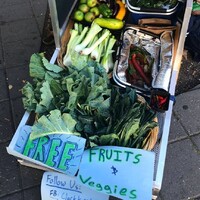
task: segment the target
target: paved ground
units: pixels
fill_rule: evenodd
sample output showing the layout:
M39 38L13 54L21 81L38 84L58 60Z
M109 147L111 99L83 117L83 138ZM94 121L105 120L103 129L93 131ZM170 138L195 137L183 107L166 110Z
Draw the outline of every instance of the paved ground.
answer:
M42 171L26 167L20 166L14 157L7 154L6 149L24 113L24 111L21 100L21 95L20 90L24 84L24 80L29 80L28 69L28 65L30 57L34 52L39 52L41 43L41 35L43 28L45 14L47 6L47 0L1 0L0 3L0 90L0 199L3 200L40 200L40 183L43 172ZM196 200L200 199L200 116L200 85L193 90L177 96L177 101L174 107L171 126L167 155L163 182L162 189L160 193L159 200L187 200L191 199Z
M7 154L6 149L24 113L24 111L21 100L21 94L20 89L22 88L24 80L28 80L29 78L28 65L30 57L34 52L39 52L41 43L41 36L43 29L44 20L47 7L47 0L2 0L0 2L0 199L5 200L40 200L40 183L42 175L42 171L20 166L14 157Z

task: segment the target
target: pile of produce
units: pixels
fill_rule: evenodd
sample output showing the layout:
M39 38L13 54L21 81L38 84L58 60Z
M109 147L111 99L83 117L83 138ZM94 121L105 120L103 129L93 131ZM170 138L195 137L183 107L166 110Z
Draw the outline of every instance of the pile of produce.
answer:
M98 0L80 0L75 11L74 10L73 18L75 21L82 22L91 23L94 21L101 26L106 28L113 29L120 29L124 26L122 20L124 19L126 12L125 4L120 0Z
M130 84L135 85L141 87L150 87L151 85L152 78L151 75L152 67L154 60L149 52L146 51L143 47L139 47L134 45L131 45L130 48L129 60L128 67L126 71L126 74L127 82L132 83Z
M107 72L113 69L114 64L113 63L112 53L114 52L113 48L116 42L115 38L108 29L104 29L94 22L93 22L90 27L87 26L83 27L83 25L79 23L75 23L73 28L70 33L71 34L70 39L67 45L66 53L63 59L63 64L66 66L85 67L90 60L94 60L98 63L99 63L105 68Z
M30 63L30 75L33 79L33 84L27 82L22 91L24 108L30 112L33 111L37 114L37 119L32 127L31 139L33 139L51 134L72 134L81 136L87 139L87 148L98 145L112 145L129 147L142 148L146 145L146 139L149 135L150 131L159 125L154 121L155 114L148 106L145 102L139 102L134 89L121 89L111 84L104 68L95 61L89 61L85 67L79 67L71 66L66 69L60 67L54 64L50 64L43 54L33 54Z

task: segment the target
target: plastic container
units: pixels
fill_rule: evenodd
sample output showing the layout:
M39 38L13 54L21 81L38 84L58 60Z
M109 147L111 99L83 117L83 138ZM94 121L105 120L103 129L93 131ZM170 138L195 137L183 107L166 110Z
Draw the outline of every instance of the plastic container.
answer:
M130 11L130 15L129 18L130 22L134 24L138 24L138 20L140 19L155 18L160 18L172 20L172 24L175 24L176 20L176 18L177 10L178 10L180 6L180 2L178 0L175 6L171 8L158 8L142 7L138 7L131 5L131 4L130 0L126 0L126 4L129 11Z

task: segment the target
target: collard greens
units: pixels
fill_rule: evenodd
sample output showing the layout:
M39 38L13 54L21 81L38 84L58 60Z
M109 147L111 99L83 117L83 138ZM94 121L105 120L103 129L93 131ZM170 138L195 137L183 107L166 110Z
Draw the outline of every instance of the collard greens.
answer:
M33 77L33 83L28 83L22 88L24 108L30 112L33 111L38 115L38 119L32 127L31 139L34 139L45 135L59 133L72 134L79 135L87 139L87 147L98 145L114 145L132 147L142 148L143 142L149 131L158 124L152 121L156 114L144 103L138 102L134 89L121 89L111 84L106 73L105 69L93 61L89 61L86 67L79 68L73 67L69 67L66 69L51 64L45 59L43 54L33 54L30 63L30 76Z
M30 137L31 139L35 139L41 137L52 134L73 134L79 136L80 136L80 133L78 133L74 132L75 128L76 122L69 113L64 113L62 116L61 113L59 110L52 110L48 116L42 115L44 116L41 116L36 124L32 126L32 132Z

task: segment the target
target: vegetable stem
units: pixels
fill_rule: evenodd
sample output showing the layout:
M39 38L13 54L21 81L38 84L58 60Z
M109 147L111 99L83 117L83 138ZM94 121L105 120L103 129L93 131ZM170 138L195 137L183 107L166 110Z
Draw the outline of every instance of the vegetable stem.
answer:
M89 47L84 49L81 51L79 52L83 55L87 55L91 54L92 51L101 43L111 34L109 30L106 30L102 36L94 43L93 42L92 46Z
M75 51L80 52L88 45L90 41L94 39L94 38L102 29L99 25L93 22L90 29L89 30L86 36L82 42L81 44L76 45L75 50Z

